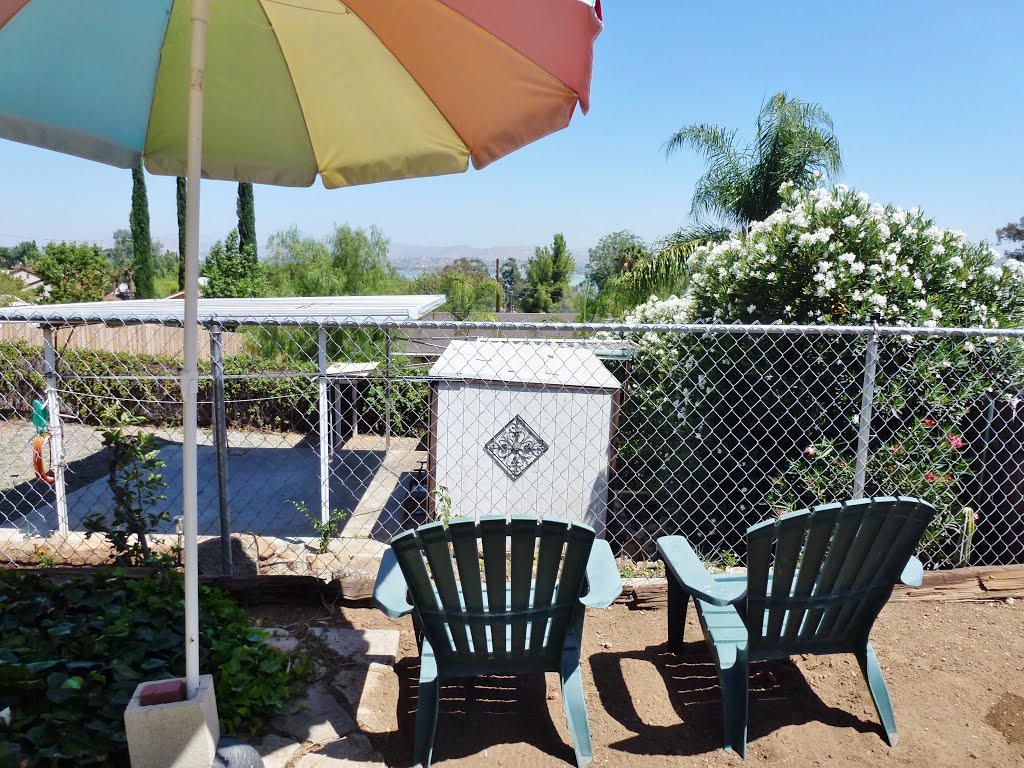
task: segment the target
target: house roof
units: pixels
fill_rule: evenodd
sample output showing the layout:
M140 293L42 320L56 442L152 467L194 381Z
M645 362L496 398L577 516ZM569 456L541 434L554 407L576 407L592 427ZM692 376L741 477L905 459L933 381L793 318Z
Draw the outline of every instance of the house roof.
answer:
M430 376L441 378L582 388L619 389L620 384L591 350L580 347L524 341L478 340L453 340L430 370Z

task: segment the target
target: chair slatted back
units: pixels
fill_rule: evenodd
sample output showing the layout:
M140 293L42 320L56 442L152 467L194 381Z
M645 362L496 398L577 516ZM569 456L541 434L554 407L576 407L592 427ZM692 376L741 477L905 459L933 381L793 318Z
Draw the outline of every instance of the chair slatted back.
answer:
M563 520L516 516L508 520L502 517L457 520L448 524L432 523L397 535L390 543L408 585L410 597L418 621L440 664L458 664L460 668L485 670L497 663L510 668L519 660L558 662L567 631L580 608L578 600L584 588L586 566L596 534L591 527Z
M748 569L747 622L750 649L753 654L792 653L843 648L865 642L877 616L936 512L929 503L909 497L883 497L823 505L791 513L748 529Z

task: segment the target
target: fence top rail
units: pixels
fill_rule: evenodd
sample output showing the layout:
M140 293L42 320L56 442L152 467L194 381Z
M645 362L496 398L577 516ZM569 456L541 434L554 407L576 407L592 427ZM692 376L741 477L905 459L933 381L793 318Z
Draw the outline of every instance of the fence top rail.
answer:
M274 325L279 324L316 326L329 325L340 318L352 323L371 325L386 321L417 320L444 304L445 295L391 295L376 296L285 297L246 299L199 298L198 316L200 325L230 327L246 324ZM43 326L60 327L78 325L132 325L137 324L182 325L184 321L184 301L175 299L154 299L43 305L19 305L0 308L0 321L32 322Z
M254 299L200 299L199 324L209 329L218 327L236 329L246 326L371 329L416 331L491 332L513 332L531 334L543 340L545 336L583 336L598 333L620 334L741 335L868 336L955 337L1024 338L1024 328L943 327L865 325L809 325L789 323L628 323L616 321L581 323L562 321L551 322L443 320L422 319L445 301L442 295L424 296L316 297ZM25 323L54 328L87 325L125 326L136 325L181 326L183 321L183 303L175 300L139 300L132 301L55 305L27 305L0 307L0 323ZM531 342L539 339L524 337L512 341Z

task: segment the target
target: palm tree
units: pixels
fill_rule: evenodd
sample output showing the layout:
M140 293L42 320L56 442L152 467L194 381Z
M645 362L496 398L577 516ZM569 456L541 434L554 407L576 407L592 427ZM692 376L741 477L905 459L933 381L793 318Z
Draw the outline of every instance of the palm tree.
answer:
M669 235L651 256L638 262L624 276L619 286L634 299L639 301L659 290L686 287L689 256L702 244L724 240L737 230L745 230L751 222L763 220L782 205L780 187L787 181L801 188L812 188L822 176L830 177L841 171L841 155L830 116L818 105L787 97L784 92L779 92L762 105L757 121L755 139L744 147L737 147L737 132L712 124L694 124L680 129L663 145L667 157L684 148L693 148L706 159L708 168L696 184L691 204L695 224Z

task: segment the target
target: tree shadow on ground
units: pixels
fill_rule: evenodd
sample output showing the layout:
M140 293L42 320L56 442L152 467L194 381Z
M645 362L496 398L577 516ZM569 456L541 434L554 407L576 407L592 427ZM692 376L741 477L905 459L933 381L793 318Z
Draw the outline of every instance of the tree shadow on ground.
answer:
M620 653L606 652L594 654L589 659L598 693L605 711L636 736L610 744L610 748L633 754L652 755L695 755L723 748L721 692L716 669L703 641L685 643L680 654L671 653L665 644ZM824 703L811 688L800 671L790 659L758 663L751 664L748 730L748 744L783 727L816 721L835 727L851 728L859 732L881 732L880 725ZM678 718L678 724L655 725L645 720L643 704L639 709L626 681L623 663L630 660L651 663L661 676L670 706Z
M475 755L482 756L485 751L500 744L526 743L571 765L576 764L572 745L562 740L552 720L548 706L546 679L542 674L511 676L492 676L451 680L442 685L433 756L433 763ZM373 736L375 744L389 766L411 766L420 667L418 657L406 657L398 662L395 669L399 679L398 731Z

